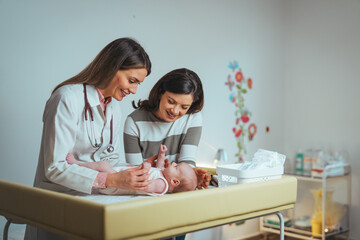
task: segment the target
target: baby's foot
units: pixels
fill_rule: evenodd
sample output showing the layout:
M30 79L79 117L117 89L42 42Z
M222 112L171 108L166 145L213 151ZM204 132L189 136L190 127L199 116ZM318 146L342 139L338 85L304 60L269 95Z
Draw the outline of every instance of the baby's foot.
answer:
M77 164L78 166L79 163L75 158L73 155L74 154L68 153L66 157L66 162L67 160L68 164L72 165L70 164Z

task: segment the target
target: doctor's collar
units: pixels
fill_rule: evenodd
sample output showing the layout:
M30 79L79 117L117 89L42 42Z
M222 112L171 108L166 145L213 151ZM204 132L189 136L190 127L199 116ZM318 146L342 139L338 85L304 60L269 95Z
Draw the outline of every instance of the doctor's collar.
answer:
M98 93L96 87L92 85L87 84L86 87L88 101L91 107L97 106L101 104L100 102Z
M106 105L112 101L112 97L107 97L105 98L101 92L99 88L96 88L96 90L98 94L101 105L102 104Z

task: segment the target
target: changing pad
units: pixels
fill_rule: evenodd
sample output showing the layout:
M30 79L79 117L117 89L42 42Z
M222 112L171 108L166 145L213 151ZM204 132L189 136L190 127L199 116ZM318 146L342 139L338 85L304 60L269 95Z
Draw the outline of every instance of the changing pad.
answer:
M46 190L0 180L0 214L11 219L36 226L52 232L76 239L155 239L199 230L268 214L293 207L296 200L297 182L295 177L283 176L281 179L216 188L204 190L172 194L156 197L143 197L130 199L130 201L103 203L93 199L86 199Z

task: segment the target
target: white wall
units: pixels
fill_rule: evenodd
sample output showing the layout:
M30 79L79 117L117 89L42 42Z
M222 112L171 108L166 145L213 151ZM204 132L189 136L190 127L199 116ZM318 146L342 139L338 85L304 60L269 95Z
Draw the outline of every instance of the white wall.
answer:
M245 75L252 78L254 83L252 92L246 95L246 102L253 114L253 120L258 126L258 132L253 142L247 145L249 159L258 147L286 153L290 158L299 147L304 149L308 147L345 148L351 153L353 169L353 196L359 196L357 181L359 165L356 160L359 155L359 125L355 123L360 114L357 107L360 98L354 94L360 85L357 79L359 75L359 1L292 1L282 0L260 1L214 1L167 1L163 0L105 1L10 1L0 0L0 99L1 103L0 151L3 155L0 164L0 178L25 184L32 185L36 167L42 128L41 118L45 103L55 85L81 71L107 43L119 37L130 36L138 40L148 52L153 64L152 73L140 87L137 94L123 101L124 116L132 111L130 100L146 97L153 84L165 73L178 67L187 67L197 72L204 83L205 97L203 140L216 147L227 149L229 156L233 156L237 149L232 132L234 107L228 100L229 91L224 84L229 71L227 66L230 61L237 60ZM257 221L247 221L247 225L236 228L226 239L245 236L258 232ZM353 198L354 210L357 214L352 220L359 220L359 199ZM299 94L306 91L314 98L304 97ZM359 232L353 226L354 236L359 236ZM265 133L265 126L270 126L270 133Z
M360 88L360 1L338 1L334 0L326 1L306 1L286 1L286 25L285 36L286 49L284 71L285 75L284 82L285 95L284 110L284 150L286 155L293 159L298 149L322 149L333 152L345 150L349 153L352 170L351 233L352 239L360 239L360 230L356 227L360 219L359 179L360 135L360 96L358 92Z
M137 95L124 100L123 109L124 115L131 113L130 100L147 97L148 92L158 78L170 70L181 67L187 67L197 72L203 81L205 92L204 124L203 139L214 146L227 149L231 159L236 151L236 144L232 132L234 107L228 99L229 93L225 84L229 72L228 63L233 60L238 60L246 76L254 79L254 88L249 105L259 126L266 124L273 126L273 136L267 140L260 137L263 133L258 134L257 141L274 149L280 148L281 125L277 117L281 115L282 108L275 108L272 116L268 116L268 107L281 104L281 94L272 94L281 88L281 68L282 40L281 1L229 1L225 2L213 1L109 1L105 3L97 1L21 1L0 1L0 53L1 101L6 104L1 105L2 118L0 147L4 157L0 164L0 178L29 185L32 184L36 167L42 128L41 118L44 105L54 86L82 70L106 44L116 38L126 36L134 37L142 44L149 54L153 64L152 73L140 87ZM248 227L235 235L239 236L257 233L257 221L248 221ZM253 148L249 147L249 152L255 151L256 140Z
M264 3L260 1L230 1L223 3L216 1L184 1L176 3L165 1L115 1L104 3L96 1L61 1L2 1L0 6L1 58L1 100L8 103L1 106L3 114L1 129L1 147L8 161L1 161L1 178L31 185L34 175L41 135L43 107L54 86L82 70L106 44L118 37L128 36L136 38L148 52L153 64L153 72L140 87L136 95L124 101L124 116L132 111L130 100L146 97L153 84L166 72L179 67L187 67L197 72L204 83L206 104L204 110L205 119L203 139L215 146L227 148L231 157L237 151L231 130L233 123L233 106L228 99L229 92L224 84L229 70L227 66L230 61L237 59L246 76L252 77L254 81L253 95L248 94L252 101L254 117L261 121L266 117L260 109L267 109L260 98L255 98L256 94L269 98L276 96L270 103L281 104L280 96L272 93L281 87L281 39L282 27L279 1ZM279 121L274 119L274 135L278 138L280 127ZM274 117L282 110L275 109ZM18 169L19 164L27 167ZM265 121L271 125L270 120Z

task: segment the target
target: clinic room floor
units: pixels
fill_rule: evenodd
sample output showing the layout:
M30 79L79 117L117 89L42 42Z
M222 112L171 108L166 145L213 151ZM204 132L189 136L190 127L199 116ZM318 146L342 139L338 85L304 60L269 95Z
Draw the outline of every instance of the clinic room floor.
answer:
M269 234L265 235L261 234L261 235L254 237L246 239L244 240L279 240L279 235L275 234ZM326 238L326 240L353 240L348 237L348 234L340 234L342 235L338 235ZM285 237L285 240L298 240L297 238L287 237Z
M19 224L11 224L10 227L9 231L8 240L23 240L25 231L25 225ZM279 235L274 234L262 235L263 234L259 235L259 236L246 239L242 239L245 240L277 240L279 239ZM328 240L352 240L348 238L347 234L344 235L340 235L329 238L326 239ZM289 237L285 237L285 240L297 240L297 239ZM4 239L3 238L2 233L0 236L0 240ZM225 240L227 239L222 239Z

